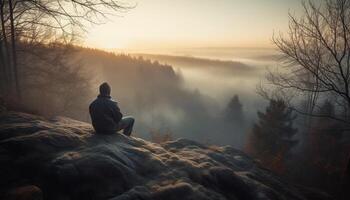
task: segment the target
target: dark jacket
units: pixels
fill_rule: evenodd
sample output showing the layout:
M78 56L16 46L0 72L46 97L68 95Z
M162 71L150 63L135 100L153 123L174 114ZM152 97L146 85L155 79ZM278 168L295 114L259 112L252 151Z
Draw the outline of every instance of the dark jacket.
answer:
M99 95L96 100L95 100L90 104L89 109L90 115L92 122L92 124L96 132L96 133L103 134L111 134L116 132L118 127L118 124L123 116L118 106L117 102L113 101L110 96L103 96Z

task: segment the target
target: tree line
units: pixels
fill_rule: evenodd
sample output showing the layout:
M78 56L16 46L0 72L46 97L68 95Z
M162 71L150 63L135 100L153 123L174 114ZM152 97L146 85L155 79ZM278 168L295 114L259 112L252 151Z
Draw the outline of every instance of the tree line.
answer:
M45 47L55 45L60 45L60 48L65 48L72 44L83 35L87 24L99 24L106 18L111 11L118 12L122 12L127 10L131 7L124 3L114 0L94 0L90 1L78 0L62 1L64 0L0 0L0 20L1 24L0 39L0 61L1 83L1 96L11 96L20 101L24 87L23 76L24 71L28 71L22 61L24 56L30 56L41 61L52 62L53 55L47 56L45 52L40 52L34 51ZM71 50L71 48L67 48L64 55L69 55L67 49ZM53 65L58 65L62 64L56 59L57 63ZM55 53L59 54L64 53L61 51ZM30 64L35 65L35 63Z

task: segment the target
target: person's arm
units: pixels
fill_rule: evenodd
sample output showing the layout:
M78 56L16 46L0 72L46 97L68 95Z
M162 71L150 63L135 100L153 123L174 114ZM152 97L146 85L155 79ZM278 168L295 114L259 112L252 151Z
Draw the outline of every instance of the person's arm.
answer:
M113 102L113 106L114 105L112 109L112 113L113 119L116 123L119 123L123 116L121 112L119 107L118 106L117 102Z

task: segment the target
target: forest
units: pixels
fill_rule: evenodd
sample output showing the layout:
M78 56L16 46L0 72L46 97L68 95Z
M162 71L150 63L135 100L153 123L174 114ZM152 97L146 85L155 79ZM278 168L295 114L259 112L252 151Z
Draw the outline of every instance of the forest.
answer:
M203 58L187 56L152 54L145 53L123 54L82 46L79 42L83 37L87 24L99 24L108 18L108 12L122 12L133 9L133 5L112 0L83 1L79 0L69 1L29 1L1 0L0 5L1 28L0 39L0 100L1 112L12 111L31 113L47 117L63 116L90 123L88 107L91 102L98 94L98 86L103 82L109 82L112 88L112 95L121 107L123 112L133 115L136 119L135 136L161 143L181 138L190 139L213 146L222 146L229 145L246 153L255 159L264 167L293 183L316 188L331 194L337 199L341 199L344 190L349 187L350 149L350 26L350 0L325 0L321 5L309 0L303 3L303 17L290 16L289 32L273 35L273 41L277 54L260 56L259 60L272 60L279 65L268 69L238 61ZM198 87L193 87L184 74L186 70L196 73L200 70L211 75L204 81L211 80L208 86L198 81ZM220 80L228 79L254 80L249 87L249 92L238 83L234 86L223 89L228 83L219 84ZM215 90L222 90L223 96L216 97Z

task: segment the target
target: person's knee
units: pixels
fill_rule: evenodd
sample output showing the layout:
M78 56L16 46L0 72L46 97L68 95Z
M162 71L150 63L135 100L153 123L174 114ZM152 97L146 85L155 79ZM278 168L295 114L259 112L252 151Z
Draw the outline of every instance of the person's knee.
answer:
M134 117L129 117L128 120L129 124L132 125L136 122L135 121Z

